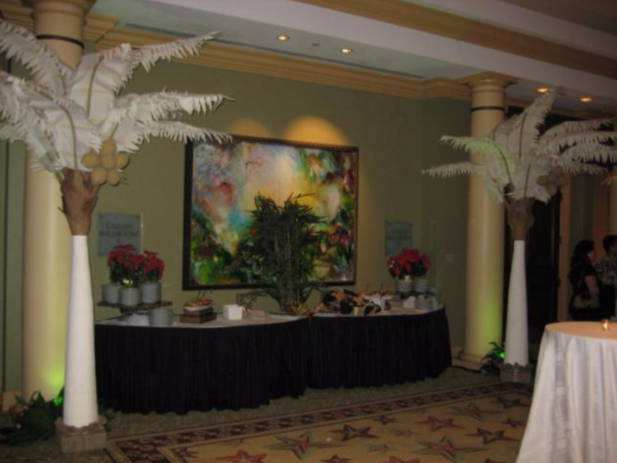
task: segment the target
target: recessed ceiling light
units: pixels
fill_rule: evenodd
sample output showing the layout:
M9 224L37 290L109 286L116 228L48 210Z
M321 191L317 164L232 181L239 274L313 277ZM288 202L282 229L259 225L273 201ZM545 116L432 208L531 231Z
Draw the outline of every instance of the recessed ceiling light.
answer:
M580 98L580 101L584 103L589 103L593 101L592 97L584 96Z
M277 36L277 39L280 41L287 41L291 38L290 37L284 34L281 34Z
M541 87L537 88L537 90L539 93L545 93L549 91L549 88L547 87Z
M345 54L349 54L353 52L353 50L351 48L345 47L341 49L341 52Z

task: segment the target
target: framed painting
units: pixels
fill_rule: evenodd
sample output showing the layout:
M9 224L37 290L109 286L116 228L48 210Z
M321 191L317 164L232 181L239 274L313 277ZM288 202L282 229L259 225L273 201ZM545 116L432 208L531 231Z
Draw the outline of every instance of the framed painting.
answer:
M242 260L242 253L238 252L239 245L250 238L251 213L255 208L254 199L259 194L270 197L280 206L290 196L303 195L300 201L310 206L322 220L319 226L328 236L322 255L316 262L316 279L326 284L341 285L354 284L356 279L357 214L358 206L358 151L356 147L322 145L240 136L234 136L231 142L223 145L209 142L188 143L186 149L186 162L183 261L183 290L226 288L257 287L261 284Z

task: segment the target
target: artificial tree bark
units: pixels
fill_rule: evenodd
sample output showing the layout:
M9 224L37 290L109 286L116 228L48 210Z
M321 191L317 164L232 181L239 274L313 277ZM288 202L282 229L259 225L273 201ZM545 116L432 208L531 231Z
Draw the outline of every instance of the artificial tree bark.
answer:
M70 169L63 169L64 178L61 185L63 204L63 210L72 233L72 253L67 332L67 344L63 414L63 425L69 429L96 428L94 443L88 443L89 448L104 446L104 435L100 436L97 401L94 343L94 330L93 301L87 239L91 224L92 213L96 205L100 186L92 183L89 173L76 172Z
M67 219L71 232L72 236L83 235L88 235L90 230L92 213L97 203L100 185L92 183L91 174L87 172L76 171L71 169L63 169L64 178L61 184L61 188L63 205L63 212Z
M532 210L535 199L533 198L522 198L507 204L507 213L508 221L514 240L519 240L526 241L529 230L534 223L534 219Z

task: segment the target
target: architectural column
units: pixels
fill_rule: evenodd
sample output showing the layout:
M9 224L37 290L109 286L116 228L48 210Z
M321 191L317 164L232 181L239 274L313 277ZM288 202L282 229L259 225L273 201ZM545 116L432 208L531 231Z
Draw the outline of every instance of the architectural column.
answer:
M67 315L71 253L71 236L64 216L59 209L62 205L59 181L48 171L34 171L29 169L26 174L23 299L23 394L27 399L34 391L40 391L48 398L55 396L64 384ZM33 8L34 32L40 41L55 49L63 61L70 66L74 66L83 53L83 29L86 14L96 0L30 0L27 4Z
M472 175L469 180L467 236L466 303L465 343L459 358L468 367L479 369L482 359L491 348L490 342L502 342L503 312L504 246L505 219L504 206L497 204L480 179ZM471 117L471 136L480 138L488 135L504 118L504 110L505 88L515 81L511 78L491 73L486 73L463 80L471 89L472 94ZM476 155L471 155L472 162L476 159Z

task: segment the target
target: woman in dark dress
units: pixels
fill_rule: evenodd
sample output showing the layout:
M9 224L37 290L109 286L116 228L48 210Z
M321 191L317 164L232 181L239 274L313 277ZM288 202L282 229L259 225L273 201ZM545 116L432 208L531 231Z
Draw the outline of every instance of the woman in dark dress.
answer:
M594 245L593 241L587 240L582 240L577 243L572 256L569 277L572 288L572 298L570 303L569 312L572 319L577 320L600 320L607 317L607 311L602 308L600 302L597 274L593 266L594 254Z

